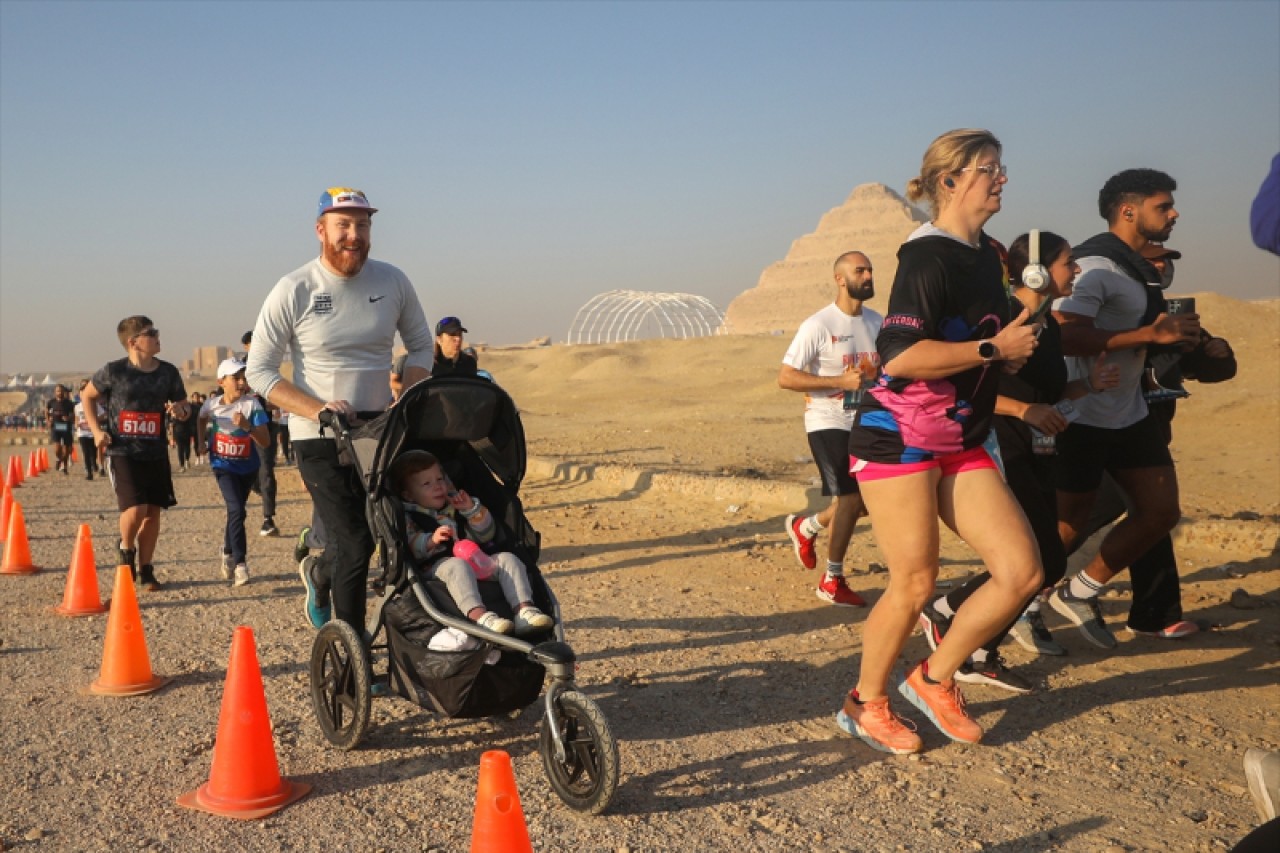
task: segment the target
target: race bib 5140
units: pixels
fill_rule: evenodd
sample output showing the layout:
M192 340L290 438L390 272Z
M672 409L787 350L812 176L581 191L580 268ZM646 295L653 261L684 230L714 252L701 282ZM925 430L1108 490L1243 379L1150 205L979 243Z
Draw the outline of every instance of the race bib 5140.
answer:
M121 437L151 439L157 439L161 437L162 414L157 412L140 412L125 410L120 413L118 423L118 430Z

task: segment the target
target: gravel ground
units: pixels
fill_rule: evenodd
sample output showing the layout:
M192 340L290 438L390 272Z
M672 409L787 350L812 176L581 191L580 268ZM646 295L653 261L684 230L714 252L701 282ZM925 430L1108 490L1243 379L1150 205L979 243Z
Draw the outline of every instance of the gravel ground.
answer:
M306 624L289 541L310 514L295 470L281 468L280 539L250 538L251 585L235 589L217 576L223 510L213 479L203 467L176 477L180 505L166 514L157 565L166 590L140 596L152 667L174 681L158 693L124 700L84 695L100 666L106 617L56 617L77 525L92 526L103 596L109 592L115 515L109 484L48 473L18 490L39 575L0 578L0 850L467 850L480 753L497 748L511 753L535 850L1215 850L1228 848L1257 823L1240 766L1246 747L1280 748L1280 615L1276 555L1241 557L1210 550L1184 553L1187 608L1217 627L1190 642L1122 638L1118 651L1104 656L1050 615L1069 657L1037 660L1013 645L1006 652L1041 688L1021 698L979 686L966 689L971 709L989 733L982 746L949 744L916 714L927 748L917 756L888 757L836 732L832 717L852 679L866 611L826 606L811 593L816 575L797 568L776 507L739 505L649 491L620 493L600 482L527 481L523 492L531 519L544 536L543 570L562 601L584 691L599 703L620 743L623 776L612 808L602 817L582 817L561 804L543 776L537 752L537 705L515 719L444 721L397 699L375 701L371 728L360 748L343 754L324 743L310 707L306 663L314 631ZM254 628L282 775L315 785L311 796L262 821L239 822L178 808L175 797L207 781L232 633L237 624ZM953 583L976 568L971 555L949 543L940 583ZM1123 618L1128 596L1123 582L1103 603L1113 625ZM868 534L859 532L852 561L868 567L879 558ZM874 598L887 576L876 571L856 577L855 586ZM918 635L907 645L909 657L925 654Z

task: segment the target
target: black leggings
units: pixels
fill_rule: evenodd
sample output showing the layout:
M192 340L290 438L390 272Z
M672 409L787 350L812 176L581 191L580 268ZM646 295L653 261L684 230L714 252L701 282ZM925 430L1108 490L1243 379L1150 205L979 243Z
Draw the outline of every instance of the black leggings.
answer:
M1065 574L1068 560L1057 527L1056 491L1053 486L1049 458L1023 454L1005 457L1005 472L1008 485L1030 524L1037 543L1044 572L1044 589L1057 584ZM947 595L946 600L954 613L979 588L991 578L989 572L984 571ZM1015 619L981 647L993 654L1015 623Z
M195 439L194 434L187 432L182 432L174 431L173 436L177 450L177 459L179 466L183 467L187 466L192 452L192 448Z
M85 468L87 474L93 474L97 469L97 451L95 442L92 436L78 437L78 441Z

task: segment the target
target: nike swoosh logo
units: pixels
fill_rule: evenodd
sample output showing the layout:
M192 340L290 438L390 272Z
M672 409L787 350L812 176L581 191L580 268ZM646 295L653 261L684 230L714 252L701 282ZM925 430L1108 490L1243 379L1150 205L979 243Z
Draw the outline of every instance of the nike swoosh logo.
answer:
M370 296L369 299L369 303L374 303L381 300L381 299L385 298L385 295L376 297Z

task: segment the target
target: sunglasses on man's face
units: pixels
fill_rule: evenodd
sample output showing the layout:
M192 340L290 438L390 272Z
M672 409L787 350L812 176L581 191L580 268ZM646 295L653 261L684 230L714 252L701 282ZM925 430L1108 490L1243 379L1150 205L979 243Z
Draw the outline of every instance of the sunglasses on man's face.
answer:
M160 331L156 328L150 328L140 332L133 337L145 337L158 338Z

